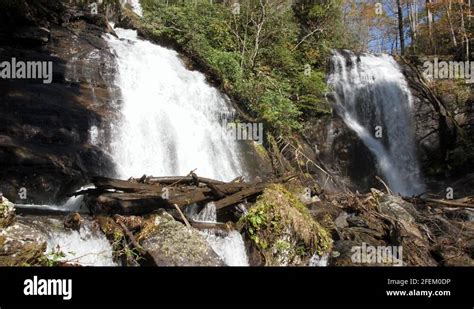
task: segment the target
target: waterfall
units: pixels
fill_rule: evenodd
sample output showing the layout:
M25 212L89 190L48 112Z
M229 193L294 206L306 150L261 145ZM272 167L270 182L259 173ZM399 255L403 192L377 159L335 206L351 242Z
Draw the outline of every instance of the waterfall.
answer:
M124 4L126 4L130 5L134 12L138 15L142 17L143 15L143 11L139 0L122 0Z
M207 229L200 232L214 251L218 254L227 266L249 266L249 265L244 242L241 234L237 230L225 231L220 231L211 229ZM188 209L187 213L194 221L217 223L217 217L216 208L213 202L209 202L200 212L197 212L197 205L194 205Z
M198 175L223 180L230 180L245 173L240 161L237 141L227 134L222 118L235 113L227 99L216 89L207 84L204 75L186 68L175 51L168 49L138 38L136 31L116 28L117 37L107 35L106 40L116 56L117 62L116 84L121 91L120 120L112 129L111 153L118 168L117 174L123 178L144 175L184 175L195 169ZM242 237L238 231L218 231L210 229L200 232L212 248L228 266L249 266ZM201 212L192 218L199 221L216 222L217 218L215 206L210 202ZM141 14L141 6L132 4L136 13ZM91 139L96 139L95 131L91 129Z
M332 58L333 70L328 81L335 91L336 108L346 125L356 133L362 141L375 156L378 169L393 192L408 196L423 192L423 185L418 164L412 117L413 99L407 83L397 63L391 56L383 54L379 55L366 54L358 56L348 51L335 52ZM383 134L376 136L377 130Z
M244 173L239 158L239 150L237 142L226 134L220 120L223 114L232 114L233 112L225 97L216 89L207 84L204 75L198 72L188 70L180 60L176 52L138 38L135 30L114 29L119 38L109 35L105 38L116 56L118 68L116 83L122 92L121 117L120 123L116 127L111 146L112 154L117 165L119 176L125 178L146 174L151 175L184 175L197 168L197 175L224 180L230 180Z

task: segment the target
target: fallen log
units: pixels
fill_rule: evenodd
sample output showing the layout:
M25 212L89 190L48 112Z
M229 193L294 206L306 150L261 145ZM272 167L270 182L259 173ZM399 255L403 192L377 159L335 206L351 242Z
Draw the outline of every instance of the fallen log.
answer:
M173 204L173 205L177 211L180 215L181 218L185 224L188 228L191 228L191 226L189 222L184 214L179 207L175 204Z
M93 177L92 182L96 188L90 188L65 195L69 197L90 194L97 194L97 195L110 190L126 192L126 193L143 192L152 192L156 193L162 190L161 186L158 184L152 185L148 184L136 183L123 180L101 177Z
M241 190L236 193L219 200L215 202L216 210L219 210L226 207L237 204L245 199L262 193L264 189L268 184L266 183L261 183L252 187Z
M151 177L147 179L147 183L151 184L155 184L156 183L164 185L181 184L191 184L196 180L191 176L187 176L183 177L177 176L173 176L171 177ZM212 184L226 184L225 182L206 178L199 177L199 182L207 185L207 184L211 183Z
M434 199L430 198L414 197L403 197L403 199L412 203L416 204L417 202L428 203L432 203L437 204L436 206L454 207L473 208L474 208L474 204L459 202L451 200ZM436 205L430 204L430 206L434 206Z
M101 194L96 197L91 197L86 199L86 203L93 214L111 214L134 215L140 215L151 212L159 208L174 208L174 204L181 208L190 204L211 201L210 197L205 194L206 190L198 188L197 189L187 193L170 194L169 199L163 198L161 194L143 193L126 193L108 192Z
M170 198L167 200L171 207L173 207L172 204L176 204L178 207L182 208L182 207L196 203L201 203L211 201L212 199L209 195L205 194L211 190L207 189L196 188L196 189L182 194L178 194L170 195Z
M140 252L144 251L144 250L139 244L135 238L132 232L126 227L124 223L117 219L120 218L116 215L114 218L116 223L121 227L125 235L128 239L130 243L133 247L134 248Z
M206 230L213 229L229 231L229 227L227 224L219 222L212 222L194 221L192 220L188 222L191 224L192 228L193 227L200 230Z
M173 209L176 205L179 209L195 203L201 205L214 200L218 210L237 204L248 198L262 193L265 187L271 183L283 182L297 176L293 175L280 178L270 182L249 183L237 182L224 183L220 181L199 177L192 172L188 176L180 177L147 177L144 183L137 183L136 180L127 181L102 177L93 177L94 188L77 192L71 195L87 195L85 201L90 211L95 214L143 215L160 208Z
M227 195L217 187L216 186L212 184L208 184L208 186L211 190L214 195L218 198L223 198Z
M245 199L261 194L266 187L272 183L278 183L285 182L297 177L297 174L291 174L293 175L286 176L276 179L271 182L261 182L256 184L248 185L248 184L244 187L232 194L226 197L215 202L216 207L217 211L229 206L235 205L241 202ZM239 185L238 183L231 185Z
M104 193L97 196L88 196L85 201L92 213L97 214L110 214L133 215L140 215L151 212L159 208L167 208L170 206L167 201L160 196L162 195L146 195L138 193Z
M161 186L158 184L153 185L142 183L137 183L121 180L102 177L93 177L92 181L96 188L107 189L113 189L125 192L156 192L161 191Z

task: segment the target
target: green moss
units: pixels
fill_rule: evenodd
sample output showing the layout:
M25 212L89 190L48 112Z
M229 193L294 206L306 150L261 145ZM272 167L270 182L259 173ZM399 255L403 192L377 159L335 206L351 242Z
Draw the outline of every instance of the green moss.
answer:
M47 266L46 262L45 264L46 259L44 254L46 250L46 243L40 243L31 242L23 244L19 243L14 244L14 247L9 250L6 255L0 254L0 266ZM5 242L5 239L1 240L0 239L0 243L3 247L3 242Z
M5 228L9 226L13 223L15 219L15 215L14 208L13 204L9 202L6 198L3 198L3 200L0 204L0 228Z
M275 246L276 250L280 252L284 252L290 250L291 248L291 244L288 242L284 240L278 240L275 244Z
M269 160L269 157L267 151L263 145L262 144L254 143L253 143L255 150L260 157L265 160Z
M254 243L266 259L266 265L279 265L283 259L289 264L301 264L308 260L315 252L322 256L331 249L332 244L332 240L328 232L312 218L307 208L299 200L295 194L290 192L281 185L272 185L265 190L263 195L259 197L255 205L251 208L246 216L242 217L239 223L240 227Z

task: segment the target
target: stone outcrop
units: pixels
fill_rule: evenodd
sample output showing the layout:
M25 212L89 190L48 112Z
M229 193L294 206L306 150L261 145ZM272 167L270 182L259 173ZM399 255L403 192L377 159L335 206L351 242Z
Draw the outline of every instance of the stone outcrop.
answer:
M308 265L309 261L314 254L324 256L331 250L332 242L330 235L318 222L314 221L305 205L298 199L297 195L287 190L281 185L274 185L265 189L264 193L250 209L246 215L240 219L239 224L250 244L248 250L251 254L251 262L267 266L301 266Z
M223 262L197 230L187 227L183 224L174 220L172 216L165 212L158 214L149 216L146 220L142 229L137 238L141 245L153 259L157 266L224 266Z
M472 219L472 211L458 209L454 210L436 207L428 204L422 205L416 205L406 201L401 198L383 193L373 188L370 193L362 195L348 194L324 194L320 196L321 201L310 206L310 212L316 221L329 231L334 241L334 245L329 255L329 266L459 266L474 265L474 261L472 253L472 239L474 231L474 225ZM385 260L375 261L354 260L354 254L360 247L367 247L384 249L391 248L402 248L401 254L394 259L389 258Z
M9 62L14 58L18 61L42 61L53 62L53 76L51 85L38 80L14 79L2 80L0 84L0 180L0 191L12 201L27 203L51 203L63 198L65 193L86 183L90 175L111 174L114 165L102 149L100 142L92 143L89 130L94 125L103 139L107 139L109 123L113 116L117 90L113 85L114 59L101 36L107 33L114 34L108 25L106 16L102 14L93 15L85 8L74 6L62 1L38 0L19 0L15 1L2 1L0 12L1 23L0 28L0 60ZM99 12L106 12L111 18L118 13L110 0ZM25 188L26 198L18 196L20 188Z
M425 175L429 178L440 180L447 180L447 183L452 183L469 173L474 173L473 159L474 155L474 150L472 138L474 134L474 119L473 106L474 100L472 84L468 84L461 80L447 79L431 79L423 74L423 66L425 62L434 62L433 56L421 58L413 57L409 59L399 59L399 63L407 80L414 97L414 112L419 155ZM444 191L447 185L442 184L440 189ZM461 188L456 188L459 194Z
M16 222L16 223L6 228L0 229L0 266L24 266L41 265L45 261L46 241L46 237L33 225Z
M7 199L0 195L0 228L5 228L9 226L14 223L15 217L15 209L13 203L9 202Z

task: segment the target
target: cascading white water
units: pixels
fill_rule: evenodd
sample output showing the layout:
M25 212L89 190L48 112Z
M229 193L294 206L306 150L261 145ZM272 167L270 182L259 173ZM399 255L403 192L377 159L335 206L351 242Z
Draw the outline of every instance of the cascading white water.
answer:
M118 173L120 177L140 176L144 174L153 175L184 175L197 168L196 173L202 176L225 180L229 180L244 174L240 163L238 144L234 139L223 134L224 130L219 120L222 114L232 114L232 110L224 98L217 90L206 83L204 74L187 70L179 58L176 52L137 38L137 32L132 30L115 29L119 38L109 35L105 38L117 57L118 71L115 84L121 89L123 101L121 107L121 122L117 125L111 146L114 159L119 168Z
M329 254L323 255L325 256L320 256L316 253L314 253L312 257L310 259L308 266L313 267L324 267L328 266L329 256Z
M118 168L119 176L125 178L146 174L151 175L184 175L195 169L200 176L224 180L231 180L237 176L245 174L240 162L238 144L231 136L225 134L226 130L221 122L222 115L230 115L234 112L224 97L214 88L207 84L202 73L187 70L176 52L137 38L137 31L116 28L115 31L119 38L109 35L105 38L116 56L117 67L116 85L120 88L122 96L121 117L112 138L111 153ZM242 237L237 231L230 231L223 235L212 230L200 232L213 249L228 266L249 266ZM216 222L216 210L212 203L206 206L201 214L196 216L194 220ZM138 14L143 14L137 0L131 5Z
M239 232L234 230L227 232L227 235L223 236L217 234L211 230L206 231L201 233L210 245L215 252L219 255L227 266L249 266L247 255L245 249L245 245L242 237Z
M411 113L412 111L413 99L404 76L395 60L390 56L385 54L377 55L366 54L358 56L348 51L335 52L332 58L333 70L327 82L335 89L336 107L347 126L356 132L363 142L375 156L379 169L392 191L408 196L423 192L423 185L416 155L416 147ZM377 138L376 131L381 129L383 138Z
M235 230L223 232L224 231L216 231L211 229L207 229L200 232L203 237L204 237L211 247L222 259L227 266L249 266L248 258L246 252L244 241L240 233ZM217 223L217 215L214 203L210 202L198 213L196 207L192 207L188 210L188 214L194 221L203 222Z
M79 231L71 230L65 230L63 227L63 220L49 219L49 222L41 223L48 226L47 233L47 248L46 252L52 259L56 255L55 259L85 266L115 266L112 256L113 251L109 242L103 233L91 222L83 218L83 223Z
M143 11L139 0L121 0L125 2L125 4L129 4L132 8L135 13L140 16L143 16Z

